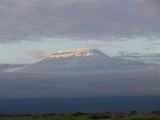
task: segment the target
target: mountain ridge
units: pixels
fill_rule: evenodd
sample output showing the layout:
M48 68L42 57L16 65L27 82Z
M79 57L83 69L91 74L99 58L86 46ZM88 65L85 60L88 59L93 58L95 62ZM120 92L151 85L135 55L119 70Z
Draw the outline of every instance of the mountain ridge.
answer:
M37 72L41 73L54 72L74 72L101 71L115 71L128 70L149 69L153 67L153 65L149 65L142 62L130 60L116 58L105 55L104 53L96 49L92 49L84 48L83 49L79 49L63 51L56 52L50 55L41 61L18 70L18 71L23 72L29 72L33 73Z

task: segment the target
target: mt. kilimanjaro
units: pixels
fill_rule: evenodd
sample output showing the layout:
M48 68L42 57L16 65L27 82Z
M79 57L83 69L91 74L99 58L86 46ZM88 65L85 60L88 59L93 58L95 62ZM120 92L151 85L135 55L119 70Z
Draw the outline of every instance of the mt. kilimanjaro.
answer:
M149 69L155 67L152 65L146 64L142 62L130 60L122 59L118 58L110 57L101 52L101 51L94 49L82 48L84 49L77 49L73 50L63 51L56 52L47 57L39 62L27 66L22 68L23 69L18 69L18 72L40 73L60 72L83 72L90 71L88 72L95 71L111 71L136 70Z

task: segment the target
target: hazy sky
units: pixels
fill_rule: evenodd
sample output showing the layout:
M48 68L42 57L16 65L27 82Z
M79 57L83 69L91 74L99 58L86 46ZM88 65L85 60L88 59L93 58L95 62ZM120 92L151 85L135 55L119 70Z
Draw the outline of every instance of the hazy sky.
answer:
M160 59L160 6L160 0L59 0L61 1L53 0L0 0L0 63L30 63L34 62L38 60L33 54L34 53L53 52L58 50L62 50L85 47L95 47L101 50L105 53L111 56L122 56L127 55L131 57L137 55L141 57L147 56L151 58L154 56L154 59Z

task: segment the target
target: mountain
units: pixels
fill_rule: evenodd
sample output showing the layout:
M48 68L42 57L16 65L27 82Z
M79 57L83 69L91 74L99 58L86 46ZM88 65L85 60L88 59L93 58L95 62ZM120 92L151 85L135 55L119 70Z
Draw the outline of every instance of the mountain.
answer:
M142 62L130 60L126 60L126 59L110 57L106 55L100 51L96 49L92 49L84 48L83 49L79 49L63 51L56 52L48 56L44 59L39 62L27 66L23 68L18 70L20 72L38 73L59 72L77 72L96 71L117 71L130 70L134 70L149 69L155 67L152 65L146 64Z
M23 67L28 65L25 64L0 64L0 72L10 72L23 68Z

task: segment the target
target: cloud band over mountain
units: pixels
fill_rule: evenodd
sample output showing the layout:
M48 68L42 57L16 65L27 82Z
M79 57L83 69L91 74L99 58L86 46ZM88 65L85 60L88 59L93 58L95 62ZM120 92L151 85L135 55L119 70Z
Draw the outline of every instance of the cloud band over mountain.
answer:
M66 74L66 73L43 74L24 74L0 73L1 78L0 85L0 98L52 98L63 97L61 98L68 97L74 97L97 96L129 96L136 95L134 96L141 95L159 95L160 93L159 85L160 83L159 79L160 77L159 71L136 71L134 72L109 72L111 73L101 72L102 73L97 72L89 73L91 72L81 73L76 73L74 74L70 73Z

